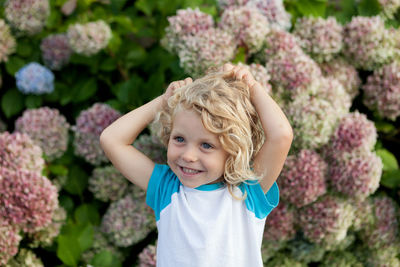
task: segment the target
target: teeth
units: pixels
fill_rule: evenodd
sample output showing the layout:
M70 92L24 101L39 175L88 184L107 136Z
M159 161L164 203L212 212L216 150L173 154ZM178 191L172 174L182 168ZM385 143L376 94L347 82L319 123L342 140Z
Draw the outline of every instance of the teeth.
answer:
M182 167L182 170L186 173L190 173L194 174L195 173L199 173L200 171L195 170Z

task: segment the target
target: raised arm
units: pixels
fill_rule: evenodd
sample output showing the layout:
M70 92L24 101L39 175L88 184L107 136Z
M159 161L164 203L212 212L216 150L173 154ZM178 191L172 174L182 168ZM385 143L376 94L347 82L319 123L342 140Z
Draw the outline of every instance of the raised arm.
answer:
M118 119L101 132L100 143L102 148L106 155L116 168L129 180L144 190L147 190L148 183L155 165L154 162L134 147L132 145L138 136L154 119L156 115L166 104L168 99L172 94L174 89L182 86L193 81L189 77L183 81L177 81L170 84L165 93L144 105L126 114Z
M265 141L261 148L255 157L253 166L256 173L262 176L260 184L264 192L267 192L276 180L282 169L290 148L293 138L293 131L285 115L277 103L273 100L262 86L254 79L249 70L243 67L235 67L229 64L225 64L224 70L231 70L236 79L242 80L249 85L250 91L251 101L255 108L259 116L265 135Z

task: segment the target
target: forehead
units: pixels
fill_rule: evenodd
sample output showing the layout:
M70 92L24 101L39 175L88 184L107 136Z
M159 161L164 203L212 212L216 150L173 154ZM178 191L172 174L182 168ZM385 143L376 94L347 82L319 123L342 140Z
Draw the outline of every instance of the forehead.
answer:
M173 118L172 130L172 134L184 134L194 138L194 137L205 138L209 139L218 140L218 136L215 134L207 130L204 126L201 119L200 115L195 111L182 108L176 111Z

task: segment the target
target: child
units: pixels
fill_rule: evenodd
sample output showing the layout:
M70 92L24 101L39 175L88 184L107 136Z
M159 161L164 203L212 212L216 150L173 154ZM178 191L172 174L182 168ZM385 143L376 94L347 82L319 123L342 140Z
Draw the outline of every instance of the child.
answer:
M283 112L246 68L225 64L220 71L211 73L193 82L191 78L171 83L163 95L121 117L102 132L100 139L101 145L108 158L125 177L146 191L146 203L154 210L157 222L158 233L157 266L183 267L190 266L218 267L225 266L235 266L252 267L262 266L261 246L266 217L278 203L279 193L276 181L286 159L293 137L292 130ZM167 153L168 165L156 165L147 157L131 145L143 129L155 119L160 127L159 135L168 148Z

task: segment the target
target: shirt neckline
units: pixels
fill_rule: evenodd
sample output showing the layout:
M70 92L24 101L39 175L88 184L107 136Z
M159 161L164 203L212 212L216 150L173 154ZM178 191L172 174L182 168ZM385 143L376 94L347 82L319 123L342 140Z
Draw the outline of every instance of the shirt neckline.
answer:
M222 187L224 187L224 182L217 182L219 183L209 184L205 184L195 188L194 189L202 191L211 191L216 190Z

